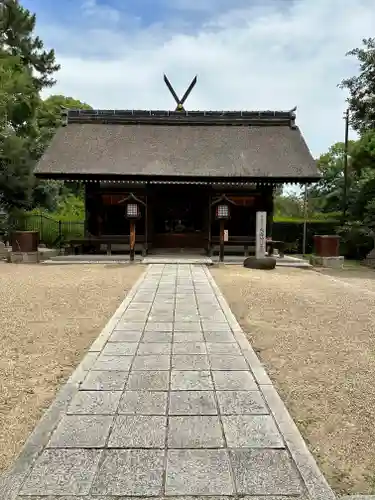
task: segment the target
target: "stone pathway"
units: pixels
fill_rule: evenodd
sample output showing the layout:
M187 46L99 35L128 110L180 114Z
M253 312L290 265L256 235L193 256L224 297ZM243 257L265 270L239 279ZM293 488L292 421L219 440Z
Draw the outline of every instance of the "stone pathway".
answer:
M335 498L312 458L265 372L206 267L189 265L151 265L95 342L27 443L10 475L1 498L39 500L113 500L128 496L246 496L253 500L327 500Z

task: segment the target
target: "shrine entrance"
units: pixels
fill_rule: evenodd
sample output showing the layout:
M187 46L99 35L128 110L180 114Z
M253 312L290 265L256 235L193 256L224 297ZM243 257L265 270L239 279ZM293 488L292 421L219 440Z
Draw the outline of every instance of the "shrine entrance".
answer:
M155 191L154 195L153 214L153 228L154 232L153 243L153 248L188 249L203 249L206 245L208 221L208 194L206 190L194 185L184 186L172 185L158 187Z

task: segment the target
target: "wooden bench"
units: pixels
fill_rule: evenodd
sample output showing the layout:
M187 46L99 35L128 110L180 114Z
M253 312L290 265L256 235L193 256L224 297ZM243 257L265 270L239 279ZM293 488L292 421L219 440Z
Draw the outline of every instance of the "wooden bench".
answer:
M244 255L247 256L249 255L249 246L255 246L255 237L237 236L229 237L229 241L224 242L224 247L231 246L243 246L244 250ZM220 246L220 239L218 236L214 236L211 238L211 242L208 242L207 247L207 253L210 257L212 254L212 252L215 246Z
M77 251L83 254L88 249L95 249L95 253L99 253L101 245L106 245L107 256L112 254L112 245L119 244L123 244L130 245L130 236L111 236L107 237L103 236L104 237L90 237L73 239L69 240L70 253L73 254L77 253ZM143 235L136 235L136 244L143 244L142 254L144 257L147 253L147 246Z
M284 257L285 253L285 242L278 240L267 240L266 245L268 255L272 255L274 249L277 249L280 257Z
M249 256L249 247L255 248L256 242L255 237L245 236L233 236L229 238L229 241L224 242L224 247L231 246L243 246L244 250L244 255L245 257ZM281 258L284 256L284 249L285 245L284 242L277 240L267 240L266 244L266 248L269 255L273 254L274 249L278 249ZM212 251L214 247L220 245L220 239L217 235L211 238L211 245L208 241L207 248L207 253L210 257L212 255Z

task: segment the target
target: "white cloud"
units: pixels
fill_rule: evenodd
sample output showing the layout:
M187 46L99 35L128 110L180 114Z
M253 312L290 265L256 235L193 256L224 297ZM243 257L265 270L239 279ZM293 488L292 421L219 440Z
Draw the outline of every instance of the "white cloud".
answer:
M241 8L223 11L212 9L206 21L189 33L186 28L187 19L177 18L175 26L166 28L159 24L142 27L138 18L135 25L119 11L112 8L102 11L94 0L86 0L84 14L96 18L97 22L80 28L58 25L38 26L41 37L56 48L57 56L62 67L57 77L57 85L49 92L70 95L83 100L98 108L173 109L175 104L162 79L163 72L167 73L178 95L182 95L194 75L198 73L198 83L185 105L189 109L288 109L298 105L297 120L314 155L324 152L332 143L343 139L344 126L342 116L345 105L345 93L336 87L342 78L353 75L357 70L355 62L344 56L347 51L361 44L362 38L374 35L375 19L374 0L307 0L268 2L245 8L245 2L240 1ZM181 8L193 0L177 0ZM203 5L201 0L190 3L191 8ZM204 5L215 5L211 0Z
M84 17L90 18L96 20L105 19L107 23L115 23L121 21L121 13L117 10L111 7L106 5L98 4L97 0L84 0L81 6L81 10Z

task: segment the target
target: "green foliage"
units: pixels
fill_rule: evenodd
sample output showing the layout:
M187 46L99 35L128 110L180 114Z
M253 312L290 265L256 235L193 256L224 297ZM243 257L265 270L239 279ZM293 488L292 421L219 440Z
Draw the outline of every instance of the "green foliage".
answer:
M63 185L62 195L59 199L55 212L49 212L45 209L35 208L32 210L18 215L15 223L19 229L39 231L42 242L49 246L61 246L71 239L84 237L84 221L85 217L84 206L84 202L82 196L77 196L70 193L64 195L64 187Z
M25 210L38 207L50 211L55 211L64 196L74 193L60 181L47 181L35 179L33 172L34 166L45 150L56 130L61 124L61 108L90 108L90 106L73 98L60 95L53 95L43 101L40 96L41 90L54 84L53 74L59 69L53 50L46 51L41 39L34 34L36 18L16 0L3 0L0 4L0 205L10 210L17 208Z
M24 146L24 142L22 138L12 134L1 144L2 154L2 158L0 158L0 205L8 209L17 208L26 208L30 206L30 201L33 185L32 178L30 174L30 167L29 158L27 150Z
M342 211L343 207L344 177L344 156L345 152L343 143L337 143L329 148L328 152L320 156L317 162L318 168L322 176L321 180L310 188L308 194L309 203L314 207L315 211L324 213L331 212L337 212ZM354 180L354 176L350 168L349 170L348 181L348 205L350 206L353 200L351 196ZM354 149L356 144L355 141L350 141L348 147L349 158L352 158Z
M11 209L16 207L23 208L30 206L34 184L32 169L36 158L38 139L38 127L36 118L38 106L40 102L39 91L43 86L49 84L47 77L56 66L53 65L53 52L47 53L43 51L43 45L39 38L33 36L35 18L15 0L5 0L0 7L0 157L0 204ZM35 77L35 71L39 72L39 76Z
M33 80L29 72L23 65L20 56L10 56L0 47L0 121L1 133L6 135L15 132L21 133L25 132L33 121L39 100L38 95L33 84Z
M84 200L80 197L78 197L72 194L70 194L60 202L57 211L54 215L60 219L58 220L79 221L83 221L85 218Z
M36 181L33 191L32 196L32 206L35 208L42 208L49 212L56 211L64 189L64 185L63 181L47 180L43 181Z
M88 104L72 97L69 97L61 95L52 95L47 98L44 102L54 113L56 116L60 112L62 108L73 109L92 109L92 107Z
M370 230L360 222L349 222L342 226L336 228L336 232L340 237L341 253L347 258L361 260L365 258L367 254L374 246L374 240Z
M349 78L345 79L341 82L340 87L349 90L349 96L348 100L351 113L351 124L353 128L361 133L374 129L375 119L375 38L362 39L362 47L351 50L347 55L356 58L359 65L359 74Z
M66 97L62 95L52 95L40 103L37 114L37 118L42 140L42 153L46 146L50 141L55 133L57 128L62 125L62 112L63 108L70 109L93 109L89 105L71 97Z
M358 174L364 169L375 169L375 130L370 130L362 134L359 140L355 142L352 152L352 164L354 171Z
M74 221L58 219L56 214L52 217L36 209L28 213L20 213L13 215L8 223L7 228L8 233L13 229L29 231L38 231L40 235L40 241L50 247L58 247L62 246L71 239L84 237L84 222L81 220Z
M31 132L33 125L33 116L35 112L37 101L37 94L33 88L31 78L27 71L22 67L19 56L8 56L0 48L0 205L6 208L15 207L25 208L29 205L32 188L32 179L30 175L32 159L29 147L31 141L27 134Z
M312 223L327 222L338 223L341 216L341 212L332 212L328 213L314 213L309 216L306 220L307 223ZM285 217L276 215L272 218L274 222L283 222L300 223L304 223L305 219L302 217Z
M69 194L60 199L57 205L56 210L49 212L40 208L36 208L26 213L26 214L40 215L44 215L49 218L55 221L74 222L82 222L85 218L84 203L83 199L72 194Z
M52 86L56 81L51 77L60 67L55 61L55 55L53 50L45 51L43 42L39 37L34 35L36 20L35 15L21 5L18 0L3 0L0 6L0 42L2 48L7 47L6 53L11 56L17 56L21 61L23 66L28 72L32 78L34 88L38 92L44 88Z
M275 216L280 217L303 217L303 213L304 209L303 199L294 195L288 195L290 196L283 195L279 195L274 197L274 212Z
M302 253L304 224L301 220L277 221L277 220L273 222L272 231L272 236L274 240L284 241L286 244L286 250L290 253ZM314 235L318 234L322 235L326 234L336 234L336 228L338 225L337 221L308 221L306 225L306 253L312 253L314 243L313 240Z

